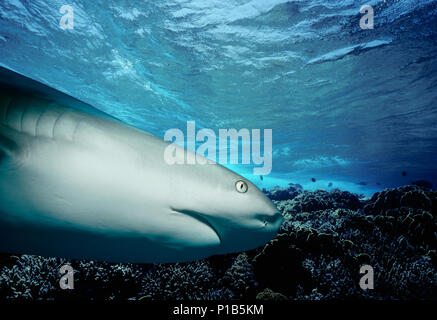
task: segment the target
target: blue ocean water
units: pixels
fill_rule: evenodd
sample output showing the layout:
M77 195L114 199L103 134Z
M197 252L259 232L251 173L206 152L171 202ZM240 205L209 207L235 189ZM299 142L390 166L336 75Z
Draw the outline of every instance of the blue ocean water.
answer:
M162 137L169 128L186 129L186 121L194 120L199 128L210 128L216 132L222 128L273 129L273 169L271 174L262 178L252 175L252 167L247 165L229 166L234 170L246 176L262 187L299 183L310 189L335 187L368 194L380 189L406 184L418 179L426 179L437 185L437 0L290 0L204 0L124 1L3 0L0 4L0 64L65 92L133 125ZM362 15L359 11L362 5L371 5L374 9L374 30L361 30L359 23ZM74 9L74 29L60 29L61 7L66 3Z

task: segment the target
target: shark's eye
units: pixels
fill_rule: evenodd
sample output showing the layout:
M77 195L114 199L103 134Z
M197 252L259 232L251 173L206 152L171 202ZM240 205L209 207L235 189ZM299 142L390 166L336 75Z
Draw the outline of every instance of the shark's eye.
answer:
M241 180L240 180L236 182L236 188L238 192L243 193L247 192L248 188L248 187L247 183Z

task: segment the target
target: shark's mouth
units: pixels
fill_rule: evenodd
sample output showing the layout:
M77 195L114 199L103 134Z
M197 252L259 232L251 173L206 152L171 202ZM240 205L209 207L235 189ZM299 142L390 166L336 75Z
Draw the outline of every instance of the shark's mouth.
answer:
M210 228L216 235L218 238L221 245L223 242L220 234L214 226L208 219L204 217L204 215L198 212L192 210L182 209L176 209L172 208L171 210L176 213L186 215L194 219Z

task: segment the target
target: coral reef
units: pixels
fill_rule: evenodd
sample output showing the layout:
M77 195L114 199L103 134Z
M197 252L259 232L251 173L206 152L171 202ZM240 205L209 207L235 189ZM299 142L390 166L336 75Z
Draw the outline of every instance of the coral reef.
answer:
M215 277L208 261L204 260L191 263L161 264L154 265L150 271L144 275L143 286L141 296L149 296L154 299L171 299L178 300L183 299L198 300L203 298L207 295L211 295L211 291L215 290L213 286Z
M55 291L58 285L60 277L59 270L62 265L66 264L66 260L54 258L44 258L37 256L23 255L20 257L10 257L16 261L12 266L2 268L0 274L0 298L13 299L22 299L26 300L50 298L50 294Z
M429 189L428 190L432 189L433 186L432 183L426 180L418 180L414 181L410 184L415 185L421 187L425 189Z
M329 191L308 191L297 185L291 184L286 188L275 188L265 192L274 202L285 218L277 237L262 247L245 253L212 257L207 259L186 263L144 265L130 264L116 264L88 261L68 261L64 259L24 255L19 256L0 254L0 299L48 300L52 299L125 300L205 299L212 300L241 299L280 300L296 299L313 300L336 299L435 299L437 295L437 192L430 189L428 184L417 184L377 192L369 200L362 199L357 195L336 189ZM75 271L75 290L61 290L59 286L59 266L70 263ZM362 290L359 285L359 268L364 264L370 264L375 272L375 288L371 290Z
M282 188L278 186L277 186L270 190L263 189L263 192L272 200L280 201L292 199L303 192L303 189L301 185L297 184L289 183L288 187Z
M257 295L256 298L258 300L278 301L283 301L288 300L288 298L282 294L280 293L273 292L273 291L267 288L266 288Z
M319 210L335 209L342 208L356 210L362 207L362 204L357 196L346 191L341 191L338 189L334 189L329 192L323 190L311 191L305 191L293 198L284 201L276 202L279 210L283 213L286 218L289 218L301 212L311 212Z

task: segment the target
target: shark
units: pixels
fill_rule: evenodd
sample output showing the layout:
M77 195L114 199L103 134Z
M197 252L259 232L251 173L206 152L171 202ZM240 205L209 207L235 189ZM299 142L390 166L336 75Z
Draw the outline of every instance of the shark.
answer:
M116 262L145 263L159 263L193 261L215 255L239 252L260 247L275 237L282 222L282 216L274 205L253 183L234 172L206 158L203 164L180 164L170 165L164 161L165 150L169 143L158 137L123 122L71 96L5 67L0 67L0 252ZM185 157L194 156L191 152L179 146L184 151L175 153Z

